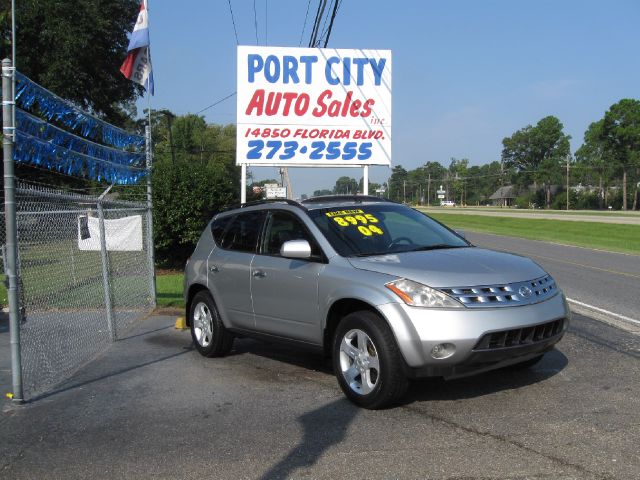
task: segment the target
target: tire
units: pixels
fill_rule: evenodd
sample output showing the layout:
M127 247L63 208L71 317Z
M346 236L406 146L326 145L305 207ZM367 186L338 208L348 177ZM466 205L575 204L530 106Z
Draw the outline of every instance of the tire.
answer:
M190 319L191 335L195 346L199 353L207 357L219 357L227 355L231 350L233 343L233 336L228 332L223 324L214 301L208 291L200 291L192 299L190 311Z
M540 362L544 355L545 354L542 354L528 360L506 367L512 370L522 370L530 368L534 366L538 363Z
M387 323L378 315L370 311L357 311L345 316L338 325L334 337L332 355L334 371L342 391L353 403L368 409L378 409L390 406L397 402L406 391L409 383L403 371L403 361L394 337Z

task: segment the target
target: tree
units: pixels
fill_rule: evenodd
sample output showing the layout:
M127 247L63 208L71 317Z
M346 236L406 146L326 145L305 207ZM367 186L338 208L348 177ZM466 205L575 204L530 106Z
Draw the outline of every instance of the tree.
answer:
M602 138L613 157L617 166L622 172L623 202L622 210L627 210L627 185L629 173L635 170L637 177L640 169L640 101L633 99L623 99L611 106L605 114L602 125ZM638 188L637 183L634 195L634 209L638 208Z
M468 168L465 180L465 200L467 205L486 203L491 195L502 185L502 180L501 163L497 161L479 166L472 166Z
M380 184L369 181L368 184L368 194L371 195L376 195L376 190L380 188L381 186ZM364 179L362 176L358 184L358 191L364 193Z
M439 204L439 200L437 198L437 190L444 181L447 175L447 169L438 162L430 161L423 165L420 169L422 176L422 181L426 186L425 191L426 189L425 197L428 204Z
M333 191L328 189L319 189L321 190L315 190L313 193L313 197L322 196L332 195L333 193Z
M119 69L125 58L128 44L128 33L132 30L139 7L137 0L85 0L81 2L69 0L32 0L16 2L16 66L19 71L58 95L115 123L122 125L127 117L124 107L127 102L132 102L142 93L142 88L122 76ZM2 33L1 58L10 57L11 18L8 0L2 0L2 13L0 17Z
M338 194L355 195L358 191L358 182L354 179L346 176L342 176L337 180L333 190L333 194Z
M392 173L388 183L389 183L389 188L387 192L388 198L395 201L404 202L406 199L406 188L407 172L401 165L397 165L392 168Z
M182 266L188 255L192 252L203 229L214 214L224 206L239 202L240 170L235 164L235 147L236 127L232 125L207 125L203 118L195 115L176 116L172 124L174 143L175 163L169 146L168 123L161 121L155 122L153 135L156 140L155 159L152 176L154 235L157 262L168 266ZM250 190L246 198L253 198Z
M599 208L603 208L606 197L606 190L605 186L611 178L614 173L615 167L615 159L612 157L611 152L607 147L603 134L603 129L604 119L596 122L591 123L584 135L584 143L576 152L576 175L586 183L591 183L591 180L597 177L598 187L598 204Z
M563 124L554 116L547 116L539 121L535 127L529 125L511 135L503 139L502 159L506 168L514 168L520 173L525 173L524 179L533 179L535 189L538 183L542 183L545 190L545 199L546 207L550 209L551 199L551 185L561 180L562 168L570 153L570 146L569 141L571 137L563 132Z
M452 201L458 199L459 205L465 205L466 201L465 188L465 178L468 173L468 169L469 159L461 159L451 158L451 162L449 168L449 172L452 179L450 192Z

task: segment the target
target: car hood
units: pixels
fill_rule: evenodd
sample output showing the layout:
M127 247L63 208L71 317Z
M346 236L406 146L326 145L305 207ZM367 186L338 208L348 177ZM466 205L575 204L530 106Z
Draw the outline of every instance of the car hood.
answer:
M530 280L543 276L547 273L529 258L480 248L468 247L416 252L409 252L348 259L355 268L407 278L434 287L455 287L506 284Z

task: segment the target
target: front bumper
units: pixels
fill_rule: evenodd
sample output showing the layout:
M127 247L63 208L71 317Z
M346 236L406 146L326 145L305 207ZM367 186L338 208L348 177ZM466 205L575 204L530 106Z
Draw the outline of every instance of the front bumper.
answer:
M563 294L559 293L546 301L532 305L481 309L430 309L408 306L402 303L389 303L378 307L391 326L411 377L440 376L448 378L469 375L525 361L549 350L561 339L568 327L571 314ZM442 343L454 344L456 352L444 359L433 358L431 354L433 347Z

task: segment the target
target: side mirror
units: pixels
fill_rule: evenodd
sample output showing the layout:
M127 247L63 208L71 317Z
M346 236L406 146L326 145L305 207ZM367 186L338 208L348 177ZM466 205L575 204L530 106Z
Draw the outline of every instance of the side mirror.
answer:
M461 237L465 239L466 239L466 235L464 230L455 230L455 234L456 233Z
M311 246L307 240L291 240L283 243L281 247L280 252L281 256L285 258L300 259L307 259L311 257Z

